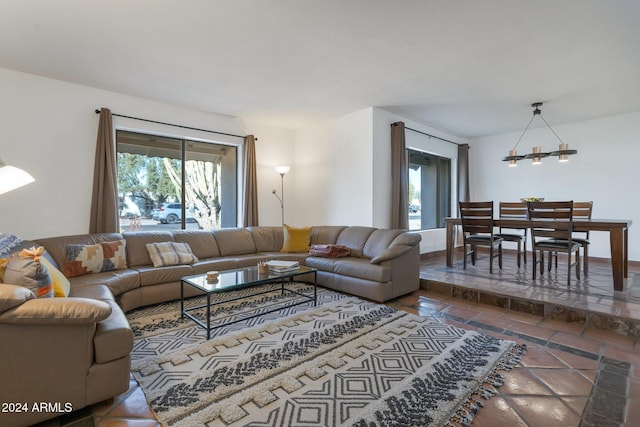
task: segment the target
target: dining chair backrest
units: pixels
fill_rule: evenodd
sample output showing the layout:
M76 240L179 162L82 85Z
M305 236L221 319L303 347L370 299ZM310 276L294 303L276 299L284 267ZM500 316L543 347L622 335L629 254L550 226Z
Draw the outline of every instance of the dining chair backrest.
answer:
M537 242L537 238L547 238L567 240L570 242L573 228L573 201L560 201L556 202L528 202L528 213L531 224L531 230L534 246Z
M494 226L493 221L493 201L488 202L459 202L460 215L463 231L470 234L493 234L493 230Z
M500 218L509 219L520 219L528 217L528 211L526 203L522 202L499 202L499 214Z
M592 210L593 204L592 200L587 202L573 202L573 219L583 219L590 220L592 216Z
M577 219L590 220L592 216L593 201L589 201L587 202L573 202L573 219ZM576 233L579 236L585 236L588 240L589 236L589 231Z

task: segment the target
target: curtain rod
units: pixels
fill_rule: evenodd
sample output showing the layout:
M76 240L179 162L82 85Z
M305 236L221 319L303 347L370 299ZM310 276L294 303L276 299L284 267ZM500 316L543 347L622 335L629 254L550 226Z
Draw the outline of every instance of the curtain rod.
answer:
M451 141L443 138L426 133L415 129L410 128L405 126L405 129L428 136L428 137L437 139L459 146L465 145L467 144L462 144Z
M241 138L245 138L245 136L238 135L221 132L204 129L196 128L187 126L179 125L163 122L147 119L129 116L112 113L112 116L114 116L136 120L165 125L192 130L201 131L216 134L228 136ZM96 108L95 113L100 115L100 110Z

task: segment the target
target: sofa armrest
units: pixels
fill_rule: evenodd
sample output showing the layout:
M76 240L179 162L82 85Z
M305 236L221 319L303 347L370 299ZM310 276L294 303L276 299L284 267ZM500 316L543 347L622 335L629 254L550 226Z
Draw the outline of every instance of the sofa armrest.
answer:
M379 264L385 261L387 261L398 257L409 251L413 247L405 245L396 245L388 248L381 253L377 256L371 259L371 264Z
M379 264L385 261L388 261L401 256L419 244L421 240L421 236L415 233L403 233L395 238L387 249L371 259L371 264Z
M82 298L43 298L39 299L30 299L15 307L0 314L0 323L9 324L32 325L45 325L49 326L64 325L85 325L94 324L107 318L111 313L111 307L104 302L100 301Z
M28 300L35 299L35 295L27 288L18 285L0 284L0 314L22 304Z

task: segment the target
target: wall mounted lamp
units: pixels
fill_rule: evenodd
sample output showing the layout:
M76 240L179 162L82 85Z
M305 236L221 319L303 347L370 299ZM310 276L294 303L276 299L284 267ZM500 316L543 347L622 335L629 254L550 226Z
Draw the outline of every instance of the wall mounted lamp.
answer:
M278 196L275 188L271 191L274 195L280 202L281 207L281 211L282 225L284 225L284 177L286 173L290 170L290 166L275 166L275 171L280 174L281 178L281 196Z
M0 159L0 194L5 193L35 181L35 179L30 174L19 168L8 165Z
M545 157L554 156L558 157L559 162L568 162L568 155L577 154L577 150L571 150L568 148L568 144L565 144L542 116L540 108L543 104L542 102L537 102L532 104L533 109L534 107L533 115L531 119L514 146L512 150L509 151L509 155L501 160L509 162L509 167L513 167L517 166L517 161L524 159L531 159L533 165L542 164L541 159ZM558 151L543 152L540 146L533 147L532 153L525 155L518 155L516 149L519 143L522 139L536 116L539 116L555 136L560 143Z

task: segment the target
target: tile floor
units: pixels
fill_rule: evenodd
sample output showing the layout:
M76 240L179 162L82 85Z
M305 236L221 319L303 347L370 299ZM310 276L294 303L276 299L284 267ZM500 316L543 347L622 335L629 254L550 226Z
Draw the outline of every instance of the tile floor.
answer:
M611 316L628 321L632 327L640 318L640 267L632 266L623 292L614 292L611 288L610 267L604 262L591 262L589 276L579 281L572 277L572 288L566 289L566 270L561 267L533 283L530 279L530 266L517 269L514 258L506 255L503 269L490 276L486 259L480 258L475 266L463 271L459 255L452 268L446 268L443 255L424 259L421 264L421 281L423 289L390 302L393 306L420 315L431 315L444 323L475 330L527 345L527 352L518 365L505 375L505 383L477 414L472 426L594 426L640 426L640 355L637 331L630 327L593 322L590 316ZM40 425L40 427L67 426L81 427L88 426L159 426L133 378L127 392L110 400ZM566 308L579 311L580 315L557 314ZM545 301L541 312L536 303Z

